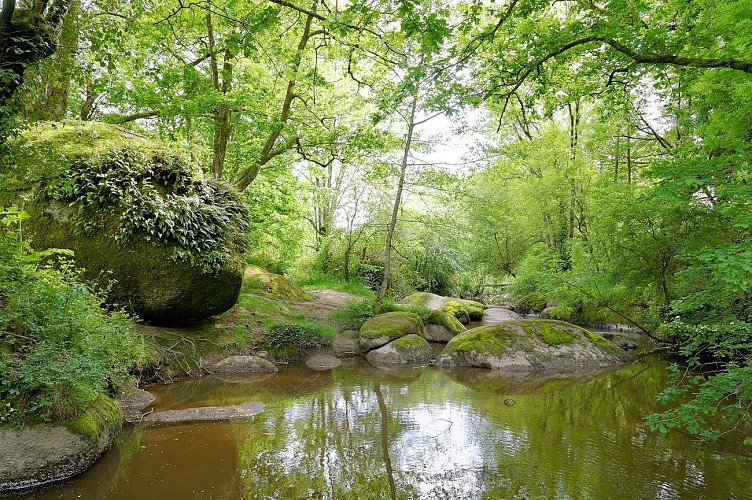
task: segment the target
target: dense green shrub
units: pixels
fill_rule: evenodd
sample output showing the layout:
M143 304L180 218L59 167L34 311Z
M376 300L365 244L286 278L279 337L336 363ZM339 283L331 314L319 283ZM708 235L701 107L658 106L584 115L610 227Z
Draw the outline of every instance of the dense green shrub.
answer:
M144 358L142 343L134 333L131 317L122 312L107 313L102 307L103 297L80 281L77 274L64 258L58 257L54 265L41 263L45 255L32 252L18 239L18 232L7 227L0 227L0 394L0 423L13 423L56 420L75 417L96 401L98 396L124 381L130 368ZM18 214L3 211L5 224L17 224Z

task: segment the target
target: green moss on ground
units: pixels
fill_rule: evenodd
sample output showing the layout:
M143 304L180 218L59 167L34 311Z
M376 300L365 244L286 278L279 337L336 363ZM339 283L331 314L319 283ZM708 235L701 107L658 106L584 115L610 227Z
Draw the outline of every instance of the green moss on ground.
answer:
M475 352L493 355L503 355L509 346L514 343L517 336L515 332L505 325L489 325L470 330L455 337L449 341L444 351L445 354Z
M427 319L427 323L439 325L444 327L453 335L459 335L467 330L463 324L455 317L443 311L437 310L430 313Z
M123 415L122 411L116 402L104 394L100 394L93 404L81 415L67 424L67 428L71 431L80 435L95 443L99 441L103 433L118 427L122 424Z
M414 334L419 335L423 329L423 323L421 319L417 314L408 312L396 311L378 315L370 319L363 324L360 330L360 337L373 339L385 336L389 338L395 338L410 334Z
M297 300L305 300L311 297L310 295L284 276L269 272L263 268L255 265L247 265L245 270L243 288L243 292L262 293L275 297Z

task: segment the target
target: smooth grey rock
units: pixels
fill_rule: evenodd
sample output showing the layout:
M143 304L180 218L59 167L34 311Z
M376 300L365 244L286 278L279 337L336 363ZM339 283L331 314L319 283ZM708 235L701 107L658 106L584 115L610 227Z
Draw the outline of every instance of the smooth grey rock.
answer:
M341 365L341 360L334 356L325 354L317 354L310 357L306 360L306 366L312 369L322 371L326 370L330 370L337 367Z
M267 360L256 356L230 356L206 368L211 374L233 374L256 373L272 373L279 370L274 364Z
M484 310L483 319L482 318L483 324L494 324L509 321L513 321L521 319L520 315L506 308L498 307L489 307Z
M348 331L339 332L333 341L332 346L332 350L336 356L351 356L360 354L361 350L358 332L351 330L346 330Z
M156 397L152 394L145 390L133 387L118 396L117 401L124 413L124 417L127 422L136 423L140 421L142 416L142 410L149 406L155 401Z
M143 421L152 422L165 422L206 421L234 419L251 417L259 414L264 410L265 404L258 402L247 402L239 405L220 407L203 407L163 411L150 414L144 417Z

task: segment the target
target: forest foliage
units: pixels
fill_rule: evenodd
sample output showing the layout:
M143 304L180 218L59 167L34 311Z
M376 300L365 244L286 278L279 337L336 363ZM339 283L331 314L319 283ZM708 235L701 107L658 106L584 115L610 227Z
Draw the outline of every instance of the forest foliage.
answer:
M36 25L59 34L40 50L13 46L30 37L20 31L23 3L4 2L0 23L0 67L7 90L2 97L4 149L12 146L19 129L39 121L69 118L110 122L142 134L181 143L207 176L235 185L249 205L248 260L297 277L326 276L359 281L397 298L415 290L479 297L491 290L487 285L509 283L510 298L558 320L630 323L687 357L689 369L706 367L700 374L676 368L675 384L661 394L662 401L685 403L648 419L654 429L684 427L706 439L750 422L752 310L752 58L752 4L743 1L565 2L530 0L435 2L358 0L346 3L242 0L189 3L153 2L148 10L131 2L60 0L30 12ZM432 131L432 120L443 115L459 124L456 131L479 137L460 166L437 160L444 139Z

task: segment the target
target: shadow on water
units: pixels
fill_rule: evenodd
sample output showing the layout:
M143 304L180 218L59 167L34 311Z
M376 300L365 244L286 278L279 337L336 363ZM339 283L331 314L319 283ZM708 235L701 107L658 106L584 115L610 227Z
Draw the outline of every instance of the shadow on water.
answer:
M665 383L665 362L650 362L597 371L582 371L565 374L503 374L484 370L439 370L431 366L386 371L356 358L327 373L292 365L271 376L223 379L212 377L153 387L157 410L261 401L267 405L263 414L245 420L165 426L149 425L129 426L112 449L91 469L74 480L39 490L28 498L106 498L110 499L187 498L351 498L355 499L456 498L752 498L749 482L752 457L737 435L715 444L697 444L684 434L658 435L647 430L642 417L661 408L654 399Z

